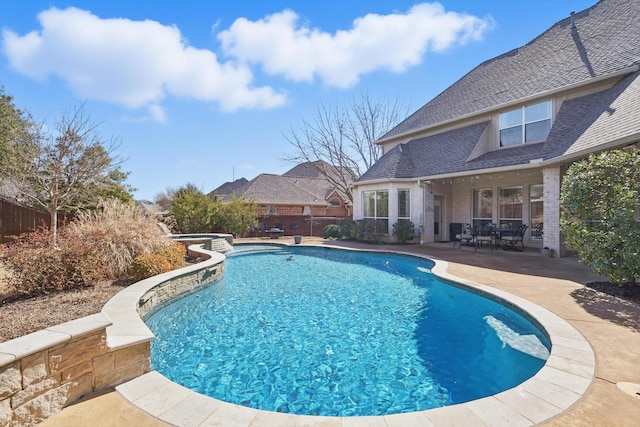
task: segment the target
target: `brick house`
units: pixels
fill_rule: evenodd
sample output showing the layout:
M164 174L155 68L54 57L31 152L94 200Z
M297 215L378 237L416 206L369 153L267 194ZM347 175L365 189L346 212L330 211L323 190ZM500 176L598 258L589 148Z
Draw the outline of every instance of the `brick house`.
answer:
M261 174L249 182L243 178L226 183L209 193L210 197L218 197L223 203L233 195L255 202L258 208L260 226L253 234L258 235L271 228L275 227L284 230L284 235L307 235L322 236L324 227L329 224L339 224L340 220L347 218L351 219L352 212L351 205L347 198L323 177L315 163L305 163L296 166L282 175L268 174Z
M382 219L389 227L401 219L411 220L419 228L421 243L452 240L452 223L529 225L524 240L526 246L551 248L562 257L566 251L559 230L560 209L559 197L563 175L570 164L594 153L617 148L637 150L640 145L640 0L603 0L588 9L570 14L525 45L482 63L415 112L379 140L383 153L380 159L354 183L354 219Z

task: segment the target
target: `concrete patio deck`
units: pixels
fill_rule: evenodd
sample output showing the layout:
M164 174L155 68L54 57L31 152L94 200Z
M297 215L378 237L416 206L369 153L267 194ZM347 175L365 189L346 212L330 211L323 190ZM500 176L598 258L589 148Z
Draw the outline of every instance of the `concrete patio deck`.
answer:
M640 396L633 396L622 391L617 383L640 383L640 306L596 292L582 285L587 283L602 280L574 258L546 258L531 250L523 252L494 251L484 248L476 251L472 248L453 249L451 243L440 243L425 245L404 245L374 246L304 237L302 243L407 252L447 261L449 273L467 280L488 285L526 299L546 308L567 321L587 339L596 354L596 375L588 391L579 402L563 413L540 425L551 426L638 426L640 418ZM42 426L111 426L134 425L138 427L168 425L135 407L115 391L91 397L71 406L44 422ZM293 238L285 237L277 241L281 243L293 243ZM274 243L267 238L263 243Z

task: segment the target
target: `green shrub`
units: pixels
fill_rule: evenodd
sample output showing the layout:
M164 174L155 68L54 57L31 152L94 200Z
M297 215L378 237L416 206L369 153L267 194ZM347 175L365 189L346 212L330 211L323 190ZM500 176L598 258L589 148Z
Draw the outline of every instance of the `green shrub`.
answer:
M595 273L608 278L611 282L619 284L628 283L637 284L640 280L640 153L636 151L614 150L590 155L587 159L574 163L569 167L563 180L561 192L560 226L566 242L584 264L590 266Z
M330 224L326 226L325 227L323 231L323 235L325 239L337 239L341 237L340 228L341 227L335 224Z
M414 239L414 226L413 222L406 220L401 220L393 225L393 234L396 238L399 243L405 243Z
M348 219L344 219L346 220L341 220L340 225L340 236L342 239L353 240L361 240L361 235L356 221Z
M386 221L380 220L363 220L363 227L362 240L371 243L378 244L382 242L382 236L386 233L387 225Z

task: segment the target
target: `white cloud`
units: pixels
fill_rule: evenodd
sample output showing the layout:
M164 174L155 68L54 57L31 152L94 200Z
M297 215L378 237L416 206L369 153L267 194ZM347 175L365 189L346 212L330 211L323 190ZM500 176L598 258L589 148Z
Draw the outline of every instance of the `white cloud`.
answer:
M286 98L269 87L251 87L253 74L247 66L230 63L220 63L215 53L186 45L179 30L173 26L166 26L154 21L134 21L127 19L102 19L88 12L75 8L61 10L52 8L37 15L43 30L34 31L22 36L8 30L3 30L3 49L13 69L34 79L43 80L52 75L60 76L79 97L102 100L133 108L148 107L153 120L165 120L164 113L157 104L168 95L180 96L218 103L222 109L231 111L243 108L268 108L284 105Z
M422 62L426 50L443 51L459 44L464 44L471 40L478 40L494 24L491 18L482 19L470 15L447 11L438 3L422 3L414 6L406 13L395 13L387 15L369 14L354 20L353 25L349 30L341 30L332 34L301 25L297 14L289 9L254 22L241 18L237 19L228 30L221 32L218 37L226 54L246 63L261 64L267 74L280 74L293 81L311 81L317 77L329 86L348 87L356 83L362 74L381 69L401 72Z
M411 8L408 12L384 15L368 14L354 20L351 28L330 33L305 26L294 11L285 10L256 21L239 18L227 29L217 34L226 57L222 61L213 51L190 46L178 28L149 20L101 19L90 12L71 7L63 10L52 8L38 14L41 29L21 36L8 29L3 30L2 47L11 67L18 72L38 80L54 76L60 77L79 98L102 100L132 108L145 108L147 112L140 120L166 121L166 115L161 106L164 99L173 96L218 103L221 109L231 111L245 108L268 109L286 104L286 94L267 86L254 87L252 66L259 65L269 75L281 75L290 80L311 82L319 78L326 85L344 88L354 85L363 74L383 69L399 73L422 62L427 51L442 51L481 37L491 27L492 21L454 12L447 12L437 3L422 3ZM219 21L211 25L214 30L220 25Z
M165 123L167 120L166 112L162 106L157 104L151 104L147 106L147 113L143 116L138 117L124 116L122 121L131 122L147 122L149 121L161 123Z

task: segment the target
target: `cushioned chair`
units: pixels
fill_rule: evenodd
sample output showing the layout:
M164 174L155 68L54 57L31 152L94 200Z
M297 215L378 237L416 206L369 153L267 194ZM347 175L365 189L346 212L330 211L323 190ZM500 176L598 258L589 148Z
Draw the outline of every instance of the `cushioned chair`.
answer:
M515 249L516 245L519 243L524 251L524 245L523 243L524 235L528 227L528 226L523 224L516 227L512 235L501 235L501 242L504 249Z

